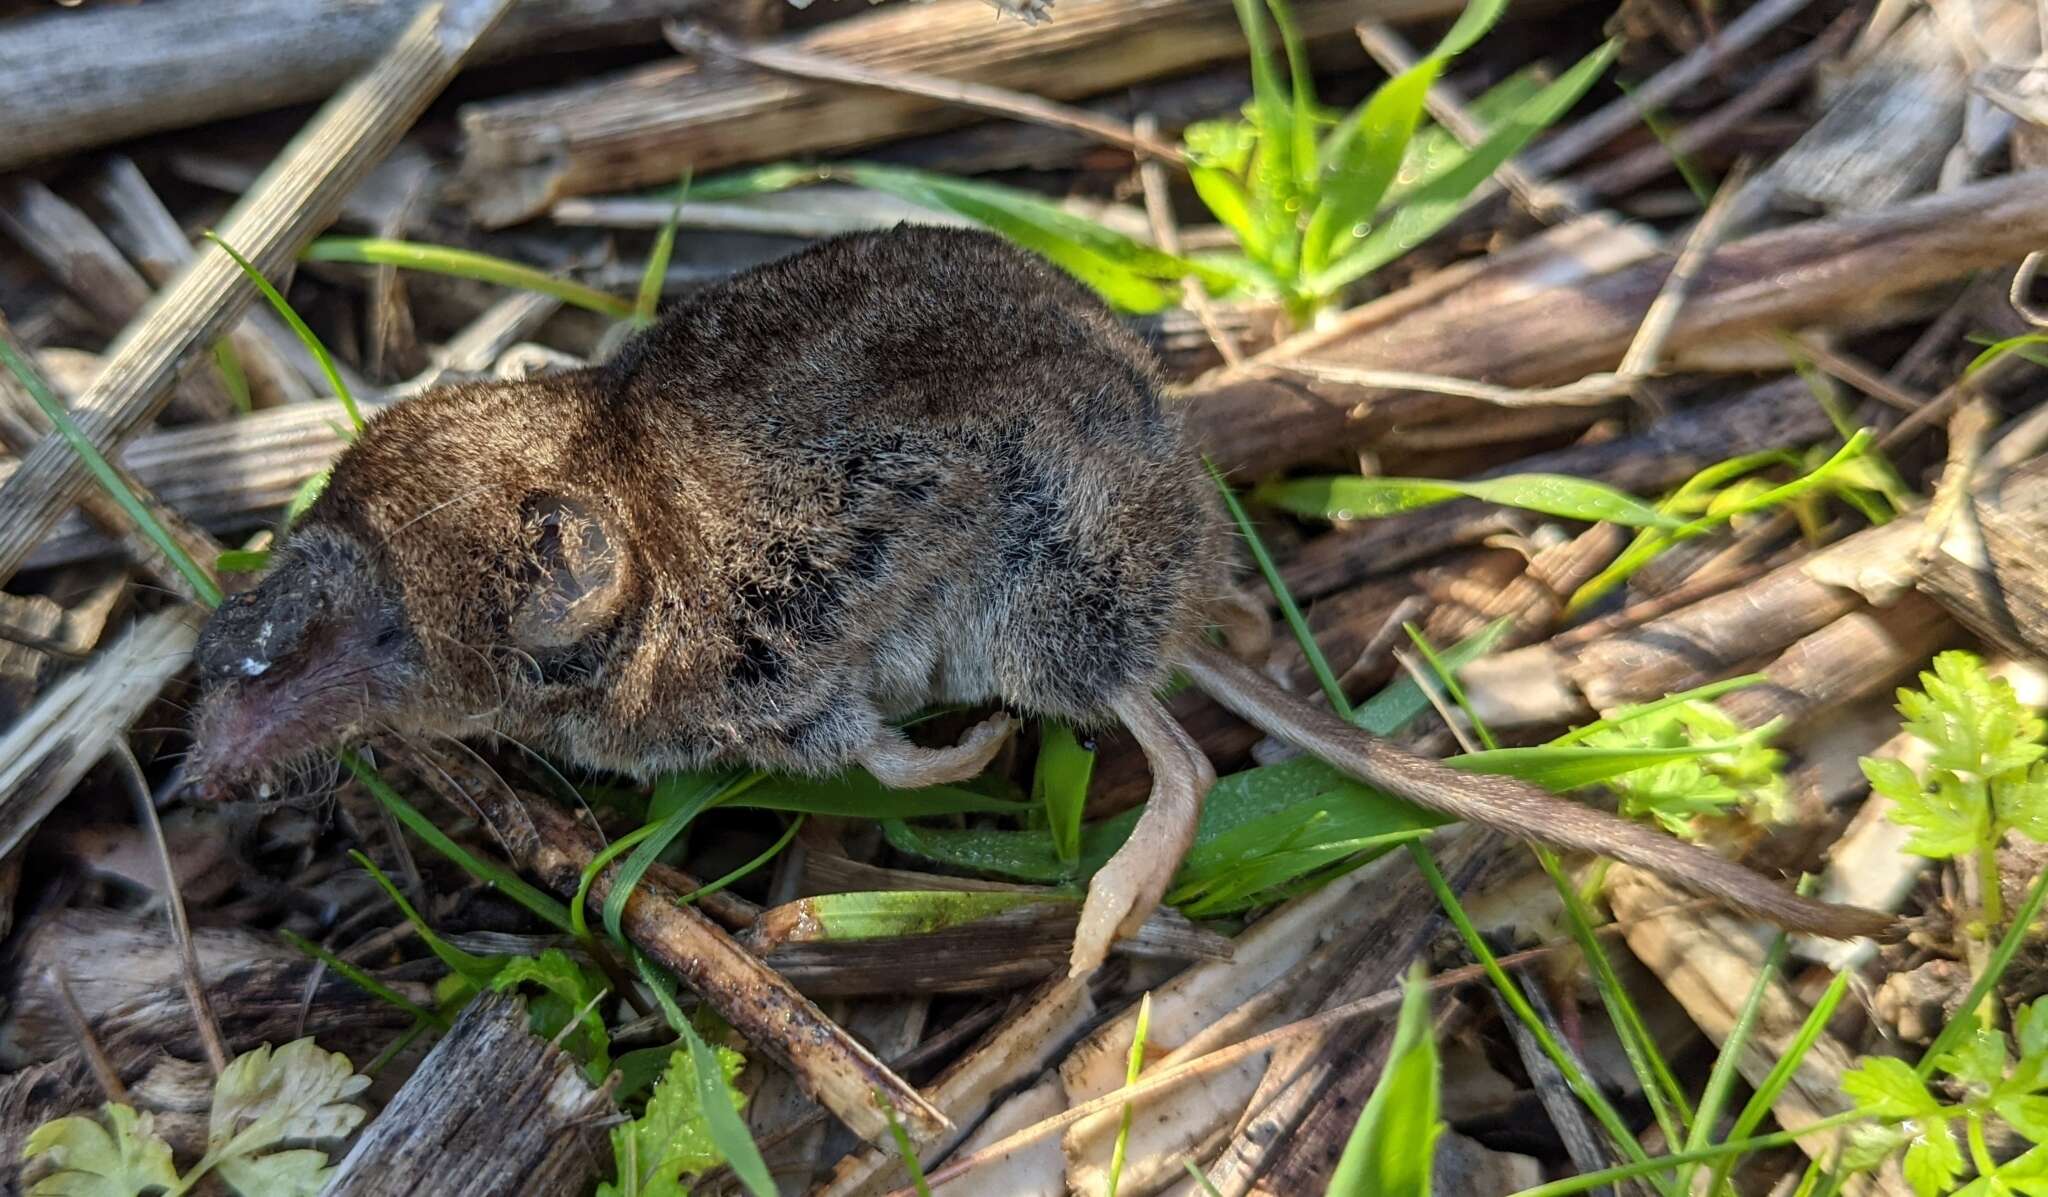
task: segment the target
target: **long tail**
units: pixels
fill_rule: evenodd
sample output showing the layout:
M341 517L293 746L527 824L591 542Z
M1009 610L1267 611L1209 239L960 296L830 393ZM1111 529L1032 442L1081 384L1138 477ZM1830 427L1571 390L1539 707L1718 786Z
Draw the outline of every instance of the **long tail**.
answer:
M1199 688L1242 718L1358 780L1438 812L1527 841L1596 854L1629 863L1782 928L1837 939L1883 935L1897 926L1889 915L1855 906L1825 903L1804 898L1719 855L1600 810L1570 802L1532 784L1505 777L1464 772L1410 752L1294 698L1224 651L1203 643L1184 653L1179 662Z

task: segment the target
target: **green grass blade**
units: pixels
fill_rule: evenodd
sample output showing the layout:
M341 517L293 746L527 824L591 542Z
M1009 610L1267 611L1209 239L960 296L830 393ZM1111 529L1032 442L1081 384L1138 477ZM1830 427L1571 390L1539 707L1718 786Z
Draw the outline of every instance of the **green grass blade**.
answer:
M1339 241L1347 251L1354 235L1362 236L1403 167L1426 108L1427 95L1451 59L1468 48L1494 24L1506 9L1506 0L1471 0L1437 47L1426 57L1386 82L1333 129L1325 139L1320 154L1322 173L1320 196L1302 241L1302 273L1313 276L1327 266Z
M247 374L240 357L229 339L223 338L213 344L211 355L231 398L235 411L241 414L247 414L254 408Z
M225 574L258 574L268 568L271 555L269 550L225 550L216 558L215 565L219 572Z
M621 919L628 898L658 857L668 848L695 817L714 803L718 795L717 790L699 790L694 801L685 802L658 824L634 849L612 882L602 909L603 922L607 935L622 940Z
M1616 1035L1667 1142L1680 1143L1693 1114L1683 1089L1658 1046L1627 986L1622 982L1595 931L1592 913L1554 852L1532 844L1534 852L1559 893L1570 933L1588 964Z
M1287 0L1267 0L1267 8L1279 32L1282 50L1289 76L1290 120L1290 164L1294 170L1294 187L1303 194L1311 192L1317 181L1316 126L1316 103L1314 83L1306 47Z
M482 253L429 244L379 238L325 237L314 240L303 255L306 260L371 265L385 265L458 277L549 295L569 304L623 320L634 317L635 305L625 300L529 266Z
M1034 773L1034 799L1044 810L1054 843L1062 861L1072 864L1079 861L1081 821L1095 758L1093 750L1082 746L1067 724L1049 721L1042 724L1041 743Z
M215 232L207 230L205 236L229 256L287 324L317 362L335 395L349 418L351 428L359 432L364 426L364 420L356 400L340 373L336 361L320 339L296 312L281 293L242 255Z
M1382 210L1392 208L1463 160L1468 147L1441 125L1424 124L1411 140L1396 179L1381 202ZM1534 97L1549 80L1534 66L1520 70L1472 100L1466 108L1483 133L1494 128L1507 116Z
M1328 296L1401 256L1449 223L1463 207L1467 198L1536 134L1567 112L1604 72L1618 52L1619 43L1611 41L1576 64L1505 121L1457 164L1426 186L1418 189L1388 218L1347 253L1309 279L1310 290Z
M1326 1191L1327 1197L1431 1197L1434 1147L1446 1126L1440 1118L1440 1069L1430 1021L1429 991L1418 964L1408 978L1392 1044L1380 1076L1349 1137Z
M674 203L670 215L657 236L641 279L634 307L634 323L644 326L653 322L660 300L683 208L690 186L690 172L686 169L677 186Z
M1961 380L1967 380L2007 355L2017 353L2027 356L2026 351L2048 344L2048 333L2031 333L2014 336L1994 342L1972 359L1961 375Z
M1341 256L1355 238L1364 237L1384 195L1396 177L1423 115L1426 95L1441 73L1443 59L1427 58L1385 83L1329 138L1336 146L1327 152L1320 197L1302 238L1301 271L1312 278L1325 269L1333 256Z
M1201 1169L1196 1164L1192 1158L1183 1158L1183 1164L1185 1169L1206 1197L1223 1197L1220 1192Z
M1038 893L937 890L846 891L800 899L815 930L805 935L805 942L834 942L897 938L925 934L968 924L1020 908L1068 901Z
M459 948L439 936L417 911L393 882L362 851L350 850L349 857L365 870L398 908L428 948L450 971L480 988L488 988L492 980L502 970L507 958L479 956Z
M1346 719L1352 717L1352 708L1296 603L1240 501L1217 467L1205 458L1205 463L1229 511L1245 539L1246 544L1280 607L1285 621L1295 636L1333 709Z
M1273 247L1269 229L1252 209L1250 196L1238 177L1217 166L1194 164L1189 167L1190 181L1197 195L1215 218L1232 232L1247 256L1270 267Z
M1108 302L1129 312L1157 312L1177 301L1178 291L1160 283L1198 273L1219 292L1232 280L1200 270L1191 260L1167 253L1067 211L1040 196L1018 189L955 179L934 173L874 164L864 163L832 167L832 176L918 204L966 217L1047 258L1097 291Z
M1478 961L1498 991L1556 1067L1572 1092L1608 1133L1615 1145L1634 1163L1649 1164L1648 1156L1613 1106L1560 1045L1494 956L1426 849L1418 842L1409 845L1410 852L1472 956ZM1668 1197L1678 1197L1667 1178L1650 1177L1650 1183Z
M1696 1151L1709 1145L1712 1134L1739 1074L1742 1054L1746 1049L1765 1000L1788 952L1789 936L1781 931L1774 938L1749 992L1718 1054L1700 1099L1685 1150ZM1678 1188L1689 1193L1698 1163L1687 1166L1679 1175ZM1801 890L1810 890L1810 886L1802 885Z
M404 799L361 758L352 752L341 752L336 755L367 790L409 830L435 850L479 880L503 893L510 899L562 932L574 932L568 910L561 902L528 884L508 869L476 856L452 840L421 812Z
M214 608L224 597L215 579L178 543L85 434L29 361L16 351L8 339L0 337L0 363L4 363L99 484L173 566L204 605Z
M1956 1010L1974 1013L1995 990L1997 984L2013 960L2048 897L2048 870L2044 870L2013 917L2005 934L1986 960L1983 971ZM1931 1074L1938 1059L1956 1046L1958 1041L1978 1030L1981 1024L1968 1013L1960 1013L1950 1019L1922 1055L1916 1066L1916 1073L1924 1078Z
M286 928L280 928L278 934L299 951L324 964L336 973L378 999L423 1021L444 1029L451 1025L449 1019L438 1012L426 1009L388 987L371 975L325 948Z
M920 818L938 815L984 813L1026 815L1033 809L1030 804L994 796L959 786L932 786L911 790L888 789L862 770L852 770L832 778L815 779L781 775L768 776L739 795L726 797L721 804L744 809L759 809L824 816L862 818Z
M933 1197L918 1154L891 1101L878 1089L873 1091L873 1097L885 1115L895 1147L909 1177L917 1197Z
M1614 487L1566 475L1522 474L1467 481L1420 478L1341 476L1287 480L1265 484L1254 490L1255 499L1301 516L1335 520L1378 518L1423 508L1458 498L1470 498L1590 523L1607 522L1632 527L1682 528L1684 522Z
M1151 1014L1151 994L1149 990L1142 995L1137 1014L1133 1039L1127 1058L1126 1088L1136 1084L1142 1071ZM1116 1197L1126 1157L1130 1132L1134 1114L1134 1105L1128 1101L1122 1107L1118 1133L1115 1139L1107 1181L1107 1197Z
M1711 504L1709 513L1673 528L1658 527L1629 546L1616 560L1577 590L1566 605L1567 614L1577 613L1618 586L1673 544L1711 532L1740 516L1798 501L1833 484L1836 478L1866 452L1874 437L1870 430L1860 430L1845 442L1826 462L1806 475L1786 483L1747 494L1737 502ZM1728 474L1764 455L1752 455L1703 470L1682 492L1710 473Z
M787 848L806 821L806 816L799 814L770 846L748 861L729 872L679 897L678 901L685 904L694 903L705 897L719 892L762 868Z
M1725 1141L1734 1142L1748 1138L1773 1108L1778 1097L1793 1078L1808 1052L1824 1032L1836 1008L1846 994L1852 973L1842 972L1837 974L1802 1024L1801 1028L1763 1081L1759 1084L1731 1127ZM1707 1189L1707 1193L1719 1193L1741 1157L1729 1154L1718 1160Z
M287 530L299 520L324 491L331 478L331 467L310 476L298 487L286 508L281 521L282 530Z
M687 1045L697 1090L698 1103L714 1147L753 1197L779 1197L779 1191L757 1145L727 1094L723 1071L715 1054L690 1022L684 1018L675 1028Z
M1237 15L1247 43L1253 86L1251 118L1257 134L1252 170L1254 198L1261 201L1281 198L1291 189L1295 174L1291 161L1293 142L1293 108L1291 98L1275 65L1270 31L1261 0L1234 0Z
M1589 747L1579 744L1559 746L1549 745L1476 751L1446 758L1444 764L1467 771L1513 777L1559 792L1603 782L1625 774L1678 761L1736 752L1758 743L1763 728L1739 738L1707 744L1691 744L1662 747Z

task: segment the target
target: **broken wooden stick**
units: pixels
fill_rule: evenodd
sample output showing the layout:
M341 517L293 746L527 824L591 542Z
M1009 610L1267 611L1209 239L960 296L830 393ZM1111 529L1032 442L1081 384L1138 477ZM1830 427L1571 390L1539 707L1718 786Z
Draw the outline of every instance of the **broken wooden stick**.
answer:
M605 1122L617 1112L606 1094L586 1081L576 1058L531 1032L523 998L486 993L475 997L338 1164L321 1192L329 1197L392 1197L429 1191L466 1197L583 1193L601 1176L606 1159Z
M805 1090L857 1134L872 1143L887 1142L891 1129L875 1095L885 1097L907 1127L922 1137L945 1133L952 1125L917 1089L891 1071L783 978L692 906L653 869L626 901L620 924L628 938L702 997L752 1043L799 1078ZM604 846L598 836L549 802L508 797L509 791L487 786L469 797L483 807L513 859L560 893L574 896L585 868ZM593 881L587 897L592 909L600 911L623 864L612 864Z

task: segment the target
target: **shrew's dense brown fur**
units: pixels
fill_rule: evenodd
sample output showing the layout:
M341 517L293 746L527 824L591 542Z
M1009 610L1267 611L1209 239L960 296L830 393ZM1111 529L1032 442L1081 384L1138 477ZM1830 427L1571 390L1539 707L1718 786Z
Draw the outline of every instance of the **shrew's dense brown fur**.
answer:
M1177 662L1226 691L1244 680L1202 664L1204 619L1226 595L1224 520L1144 349L1085 289L1037 258L980 233L908 228L836 239L733 279L674 309L604 366L522 382L459 385L398 404L371 422L257 588L224 604L201 637L197 659L207 687L197 767L218 780L241 780L384 725L409 733L509 736L580 765L644 776L723 760L821 774L858 762L892 785L969 777L997 750L1009 725L999 716L950 749L915 748L888 721L936 702L997 702L1012 711L1130 727L1154 766L1155 797L1127 847L1094 881L1073 963L1085 969L1154 906L1191 836L1209 765L1151 695ZM1711 857L1523 786L1510 831L1576 848L1625 842L1666 873L1697 873ZM1383 743L1339 727L1360 742L1352 769L1435 809L1494 808L1439 771L1402 783L1412 767ZM1779 890L1723 861L1711 889L1752 908L1783 911L1744 892ZM1235 705L1276 734L1302 741L1301 718L1258 700Z

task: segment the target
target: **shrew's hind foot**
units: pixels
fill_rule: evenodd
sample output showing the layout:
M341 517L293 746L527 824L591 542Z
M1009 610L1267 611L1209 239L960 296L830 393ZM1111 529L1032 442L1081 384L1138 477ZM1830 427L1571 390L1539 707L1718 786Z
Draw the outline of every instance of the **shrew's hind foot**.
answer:
M887 787L904 789L966 781L980 774L1000 750L1017 725L1007 713L998 713L969 730L957 744L947 748L925 748L912 743L898 728L883 728L857 755L858 762Z
M1157 907L1194 838L1203 798L1215 780L1213 768L1198 746L1152 695L1141 691L1118 699L1111 707L1137 740L1154 777L1147 808L1125 843L1091 880L1080 917L1070 960L1070 976L1083 976L1102 964L1114 939L1135 933Z

